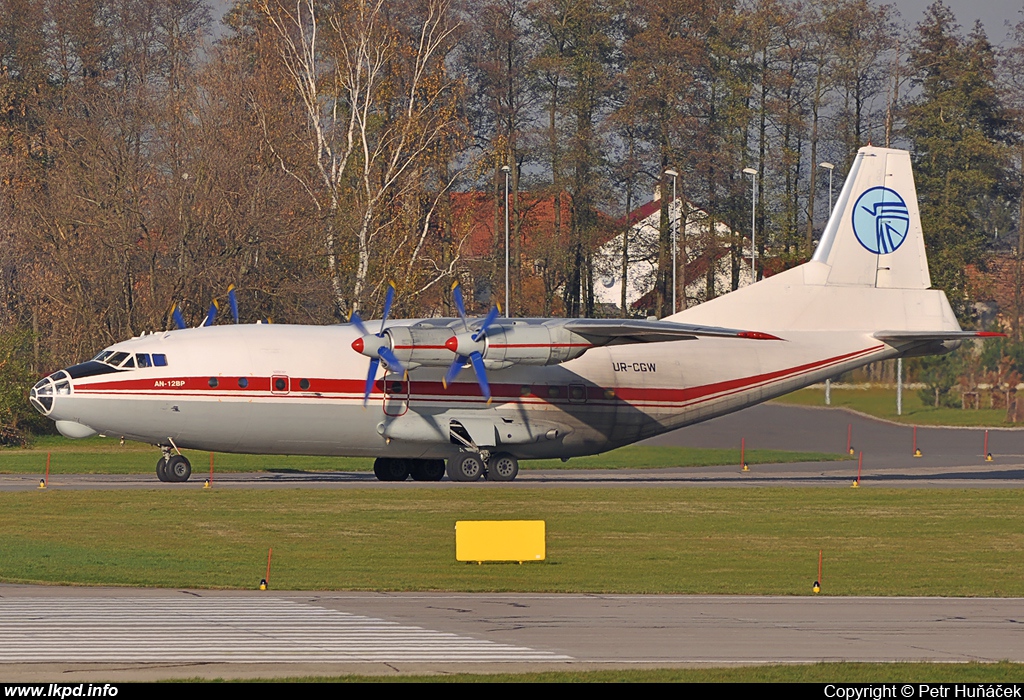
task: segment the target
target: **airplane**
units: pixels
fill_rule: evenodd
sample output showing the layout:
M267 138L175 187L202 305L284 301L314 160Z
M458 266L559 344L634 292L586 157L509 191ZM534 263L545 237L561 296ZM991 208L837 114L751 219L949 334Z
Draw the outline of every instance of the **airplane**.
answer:
M1001 334L961 330L944 292L931 288L909 152L867 146L858 153L811 261L660 320L505 318L495 308L483 319L467 319L460 289L453 288L459 318L388 319L395 288L388 289L382 320L322 326L268 324L212 325L145 334L107 347L92 359L49 375L30 389L31 404L69 438L114 434L160 447L156 473L160 481L187 481L192 467L179 449L261 454L375 457L374 472L379 480L513 481L522 459L568 458L599 453L745 408L878 360L952 352L965 339Z

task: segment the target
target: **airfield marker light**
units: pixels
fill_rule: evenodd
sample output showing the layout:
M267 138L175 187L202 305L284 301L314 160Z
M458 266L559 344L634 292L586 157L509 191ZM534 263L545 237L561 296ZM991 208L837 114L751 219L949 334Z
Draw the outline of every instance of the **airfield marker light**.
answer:
M41 489L46 489L45 481L42 479L41 478L38 488Z
M984 436L984 443L983 452L985 455L985 461L989 462L993 460L992 455L988 448L989 438L989 432L990 431L986 430Z
M741 438L741 464L743 472L748 472L749 468L745 460L745 438Z
M847 450L848 454L852 455L855 453L854 449L852 445L852 423L848 425Z
M922 457L922 453L917 444L917 426L914 426L913 431L913 455L916 459Z
M861 451L858 458L858 471L856 479L851 486L851 488L859 488L859 483L861 479L862 466L863 458L863 452Z

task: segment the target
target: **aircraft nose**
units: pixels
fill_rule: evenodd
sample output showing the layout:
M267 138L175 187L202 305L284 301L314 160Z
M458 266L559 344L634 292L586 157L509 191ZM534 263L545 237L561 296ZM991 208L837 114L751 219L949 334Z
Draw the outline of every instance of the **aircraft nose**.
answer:
M45 416L49 416L53 410L57 395L69 395L71 391L70 376L62 370L44 378L35 384L30 391L30 402L36 410Z

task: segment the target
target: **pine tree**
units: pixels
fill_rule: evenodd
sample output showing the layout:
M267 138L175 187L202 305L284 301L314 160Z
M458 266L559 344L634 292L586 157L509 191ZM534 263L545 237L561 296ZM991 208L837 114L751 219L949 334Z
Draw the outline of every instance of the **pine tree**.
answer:
M966 265L981 263L988 234L982 208L984 199L998 196L1007 163L1007 124L995 81L996 55L979 23L966 38L961 36L950 9L940 1L931 5L918 29L919 38L910 55L920 94L907 111L907 133L913 143L916 179L923 228L927 240L933 286L944 289L954 302L966 298Z

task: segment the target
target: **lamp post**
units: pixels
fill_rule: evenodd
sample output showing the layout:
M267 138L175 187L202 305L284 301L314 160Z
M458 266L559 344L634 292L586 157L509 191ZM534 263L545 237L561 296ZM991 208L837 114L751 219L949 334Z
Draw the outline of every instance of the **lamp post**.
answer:
M677 299L677 243L678 231L677 218L673 218L672 227L672 308L673 314L678 312ZM676 184L679 173L672 169L666 169L663 174L672 177L673 186L672 189L672 199L669 206L674 206L676 198Z
M505 176L505 197L504 201L505 215L505 309L506 317L511 317L510 300L509 263L510 256L509 253L509 178L511 170L508 165L504 165L501 169Z
M748 167L743 169L742 173L752 175L752 198L751 233L751 273L752 283L756 282L756 209L757 193L757 170Z
M827 162L823 162L818 165L820 167L828 170L829 174L829 218L832 212L833 192L832 183L833 185L833 176L834 164Z

